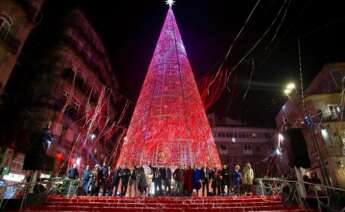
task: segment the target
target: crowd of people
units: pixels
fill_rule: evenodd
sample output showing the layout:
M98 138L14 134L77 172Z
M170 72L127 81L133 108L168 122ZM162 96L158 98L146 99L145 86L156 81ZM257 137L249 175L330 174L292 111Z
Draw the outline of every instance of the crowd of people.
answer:
M182 166L171 169L170 167L144 166L129 168L126 165L113 169L105 163L102 165L96 164L92 170L87 164L80 177L76 165L68 170L67 175L69 179L80 179L80 185L84 195L91 195L96 196L100 195L117 196L158 196L163 195L186 196L191 196L195 191L197 196L222 195L227 195L247 193L251 193L254 177L254 172L249 162L240 171L240 165L236 165L233 170L224 164L223 168L193 167Z

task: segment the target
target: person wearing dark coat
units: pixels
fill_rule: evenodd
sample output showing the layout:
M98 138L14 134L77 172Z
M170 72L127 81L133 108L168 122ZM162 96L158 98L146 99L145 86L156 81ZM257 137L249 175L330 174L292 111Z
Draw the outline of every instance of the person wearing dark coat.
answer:
M212 194L215 195L217 194L216 189L217 189L216 182L216 170L218 169L214 168L211 168L210 171L210 177L212 190Z
M89 183L91 175L91 172L88 164L83 171L82 178L82 185L83 193L84 195L88 195L89 193Z
M107 192L108 196L111 196L112 194L112 171L110 165L108 168L108 177L106 181Z
M69 179L73 179L74 180L78 178L79 176L78 169L76 168L76 164L72 164L74 165L67 171L67 175Z
M147 185L145 173L144 168L141 166L139 169L138 173L138 177L137 175L139 181L138 185L138 189L141 195L146 194L147 194Z
M131 198L132 194L133 189L134 191L134 196L137 196L137 178L139 177L138 174L138 170L136 166L134 166L134 167L131 174L129 182L129 195Z
M171 169L168 167L166 167L164 171L165 171L165 178L164 182L165 188L165 192L170 195L171 193L171 180L172 176Z
M161 184L162 190L160 192L161 195L164 195L165 193L165 189L163 189L163 187L165 188L166 172L166 168L164 167L160 167L159 170L159 172L161 180Z
M112 193L115 188L114 194L113 195L116 196L117 195L120 179L120 172L122 172L121 168L115 168L113 172L112 173L112 179L111 188L109 192L109 195L112 195Z
M108 165L107 167L106 163L103 163L103 164L100 170L100 186L103 190L103 195L104 197L107 191L107 187L108 171Z
M151 165L148 167L150 167L152 174L152 181L154 184L154 194L157 195L161 193L162 191L162 181L161 174L159 170L160 169ZM158 193L157 189L158 187L159 191Z
M130 176L131 176L131 173L129 169L125 166L120 173L121 181L122 182L121 187L121 195L124 196L126 195L127 189L128 184Z
M177 195L183 195L183 190L184 188L183 184L184 180L184 170L182 168L178 167L179 168L176 168L173 174L173 177L176 183L176 191L175 191Z
M202 188L202 196L205 196L205 189L206 191L206 197L209 193L209 189L210 175L210 169L205 167L204 166L201 170L201 174Z
M220 195L221 195L222 181L221 170L219 169L215 169L215 175L214 173L215 182L215 186L216 190L215 194Z
M193 185L192 184L192 170L190 166L184 170L184 191L185 195L191 196L192 194Z
M222 180L222 186L221 191L222 189L222 194L225 194L225 187L227 187L227 192L226 192L228 196L230 193L231 177L231 172L229 168L225 165L224 166L221 172Z

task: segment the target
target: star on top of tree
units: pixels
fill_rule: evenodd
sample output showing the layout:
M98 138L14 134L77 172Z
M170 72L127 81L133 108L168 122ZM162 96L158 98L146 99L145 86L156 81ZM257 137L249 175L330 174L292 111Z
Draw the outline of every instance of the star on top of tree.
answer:
M172 7L174 5L175 1L173 0L166 0L166 4L170 6L168 7Z

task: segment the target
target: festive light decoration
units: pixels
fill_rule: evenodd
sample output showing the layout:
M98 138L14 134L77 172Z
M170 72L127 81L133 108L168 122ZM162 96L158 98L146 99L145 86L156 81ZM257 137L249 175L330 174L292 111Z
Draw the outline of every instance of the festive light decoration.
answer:
M172 7L174 5L175 1L173 0L166 0L166 4L170 6L168 7Z
M126 139L123 144L117 165L161 165L168 166L191 165L205 165L211 167L215 166L219 167L221 164L212 134L192 71L172 9L170 6L152 59L145 80L133 114L127 134Z

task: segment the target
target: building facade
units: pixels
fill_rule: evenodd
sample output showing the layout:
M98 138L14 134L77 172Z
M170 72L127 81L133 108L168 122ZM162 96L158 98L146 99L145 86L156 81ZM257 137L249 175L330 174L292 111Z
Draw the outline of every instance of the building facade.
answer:
M0 95L2 95L5 87L15 65L18 57L25 42L29 34L32 30L39 19L39 12L44 1L45 0L32 0L28 1L12 0L2 0L0 3Z
M236 121L227 118L220 120L213 114L208 115L217 147L222 163L227 165L232 168L238 163L242 168L247 163L251 164L254 170L256 177L262 177L266 174L266 170L268 166L270 157L274 150L273 136L276 130L272 129L247 127Z
M344 108L344 97L343 99L345 72L345 63L335 63L331 64L326 64L308 87L305 92L304 102L302 101L298 91L291 95L276 117L276 124L280 133L284 132L288 128L301 128L307 146L309 158L311 162L311 170L316 172L322 180L322 165L319 159L323 161L326 170L325 177L335 186L345 187L345 126L343 114Z
M118 92L118 83L113 69L108 58L105 48L101 40L81 10L74 10L59 20L58 25L62 27L58 29L51 29L53 34L50 46L36 51L30 59L30 64L22 64L15 69L6 90L11 98L6 102L5 119L12 120L3 127L8 129L2 139L7 143L15 142L17 147L30 146L33 139L33 134L41 134L44 129L48 128L53 138L49 143L48 154L56 157L55 169L60 171L60 162L65 161L69 164L73 163L84 164L94 164L109 160L115 141L114 135L119 132L118 126L121 116L122 108L126 100ZM31 40L38 39L32 36ZM25 70L30 73L24 74ZM32 51L32 48L26 50ZM58 23L50 23L53 25Z

